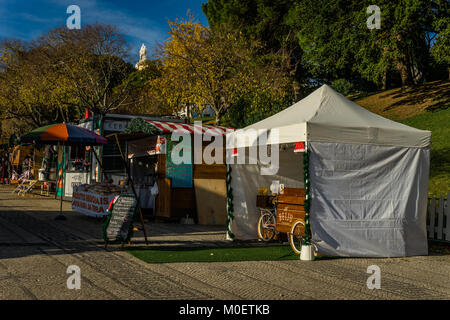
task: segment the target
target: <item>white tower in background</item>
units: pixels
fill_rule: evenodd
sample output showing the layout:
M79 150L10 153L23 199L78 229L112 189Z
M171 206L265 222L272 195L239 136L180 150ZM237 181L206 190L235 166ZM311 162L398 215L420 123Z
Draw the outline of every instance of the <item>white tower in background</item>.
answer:
M136 69L140 70L144 67L143 64L147 59L147 49L145 45L146 44L142 44L142 45L139 52L139 60L137 64L135 66Z

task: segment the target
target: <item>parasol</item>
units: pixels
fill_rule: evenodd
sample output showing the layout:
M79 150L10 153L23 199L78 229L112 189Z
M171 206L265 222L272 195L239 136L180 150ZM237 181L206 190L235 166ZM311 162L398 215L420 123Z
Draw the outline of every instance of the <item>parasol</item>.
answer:
M21 137L21 142L38 142L42 144L57 144L58 146L63 145L75 145L79 144L88 145L96 145L105 144L108 142L106 138L98 135L94 132L78 126L64 123L57 124L53 124L38 128ZM63 196L61 193L60 200L60 214L54 219L61 220L65 220L65 218L62 214L62 202ZM62 177L64 177L64 172L62 172Z
M98 135L94 132L78 126L62 123L58 124L53 124L38 128L28 133L21 138L21 142L36 142L38 141L44 144L56 144L70 145L81 144L92 145L107 144L107 139Z

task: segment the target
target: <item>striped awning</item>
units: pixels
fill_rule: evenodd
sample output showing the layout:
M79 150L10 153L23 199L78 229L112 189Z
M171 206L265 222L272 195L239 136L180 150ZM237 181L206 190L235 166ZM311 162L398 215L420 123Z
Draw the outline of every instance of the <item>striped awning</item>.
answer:
M216 136L219 135L224 136L228 133L235 131L235 129L229 127L217 126L206 125L202 124L201 126L196 126L193 124L170 122L162 121L146 120L146 122L152 125L161 131L161 133L170 133L175 131L181 133L200 134Z

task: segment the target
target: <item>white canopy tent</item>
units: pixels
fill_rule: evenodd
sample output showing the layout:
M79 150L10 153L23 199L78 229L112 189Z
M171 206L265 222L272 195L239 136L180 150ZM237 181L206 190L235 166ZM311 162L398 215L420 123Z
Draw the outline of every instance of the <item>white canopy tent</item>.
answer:
M234 218L231 229L237 239L257 239L256 224L259 213L256 207L256 195L258 187L269 187L271 180L279 180L288 187L303 187L302 155L294 152L291 144L305 140L310 156L309 164L311 201L310 211L312 235L320 253L343 256L364 256L385 257L419 255L427 254L426 223L426 210L431 132L416 129L381 117L357 105L325 85L290 107L266 119L228 135L228 148L238 147L239 152L261 143L254 138L240 139L236 137L249 129L269 131L268 144L276 143L274 128L279 132L280 157L278 174L271 176L261 176L259 169L264 166L258 161L254 164L232 164L232 186L234 202Z

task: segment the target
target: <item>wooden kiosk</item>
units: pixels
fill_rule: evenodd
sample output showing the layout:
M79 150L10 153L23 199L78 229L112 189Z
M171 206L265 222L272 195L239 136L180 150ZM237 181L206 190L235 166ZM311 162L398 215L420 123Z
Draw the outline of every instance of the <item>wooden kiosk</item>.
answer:
M164 221L178 221L188 216L200 225L225 225L227 217L226 208L226 164L206 164L203 159L201 164L196 164L192 161L188 164L175 164L171 157L171 150L179 143L171 140L171 134L176 130L184 130L191 134L191 143L190 156L193 160L194 136L201 133L194 133L196 129L194 125L159 121L145 120L146 125L153 128L146 133L142 132L125 133L116 135L119 141L126 140L128 160L132 169L130 175L138 185L141 181L149 190L156 180L158 191L154 207L156 219ZM208 129L214 131L217 135L221 135L225 145L225 135L231 128L212 126L203 126L202 138ZM210 142L202 140L202 154ZM225 163L225 148L219 148ZM145 170L136 169L136 163L146 168Z

